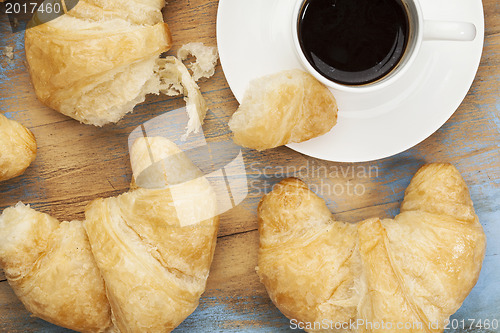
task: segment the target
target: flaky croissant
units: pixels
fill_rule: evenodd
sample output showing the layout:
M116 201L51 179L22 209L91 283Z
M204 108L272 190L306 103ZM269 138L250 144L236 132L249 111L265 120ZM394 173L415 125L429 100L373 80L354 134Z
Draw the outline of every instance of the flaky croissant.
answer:
M262 199L258 209L260 240L258 273L272 300L285 315L311 332L442 332L445 321L458 309L477 281L485 251L485 235L474 211L466 184L454 166L447 164L430 164L421 168L414 177L406 191L400 214L393 219L372 218L356 224L335 221L323 200L310 191L304 183L297 179L286 179Z
M22 125L15 121L11 120L0 114L0 181L7 180L21 175L35 159L37 147L35 138L31 131Z
M163 138L138 138L131 150L131 160L135 178L144 171L155 188L142 188L135 184L136 189L117 197L95 200L85 210L85 221L59 222L46 214L40 213L22 204L6 209L0 217L0 263L11 286L26 308L36 316L58 325L82 332L170 332L197 308L199 298L204 291L215 247L218 224L215 192L202 174L173 143ZM166 187L164 180L174 184Z
M258 150L263 150L273 148L291 143L299 143L322 135L330 131L337 121L337 103L330 90L318 81L311 75L301 70L295 69L280 72L252 80L244 95L242 103L229 121L229 125L234 134L234 141L241 146Z
M160 79L155 75L156 61L160 55L171 47L171 35L167 25L163 21L161 10L165 4L164 0L125 1L109 0L79 0L77 5L67 13L48 22L37 22L38 17L34 16L34 22L39 24L27 30L25 36L26 55L34 88L39 100L48 106L83 123L99 126L118 121L136 105L144 100L148 93L159 93Z

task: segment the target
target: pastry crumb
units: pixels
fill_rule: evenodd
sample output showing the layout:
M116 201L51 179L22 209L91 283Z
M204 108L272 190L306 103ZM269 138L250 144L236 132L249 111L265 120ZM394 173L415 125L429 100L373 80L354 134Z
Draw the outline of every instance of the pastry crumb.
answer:
M183 62L187 60L192 56L197 60L187 65L191 69L193 78L195 81L199 81L202 78L209 78L213 76L215 72L215 68L217 64L218 60L218 51L216 47L206 46L200 42L194 42L183 45L178 51L177 56Z
M9 60L13 60L14 56L14 52L13 54L14 48L9 46L5 46L3 49L3 55L9 59Z

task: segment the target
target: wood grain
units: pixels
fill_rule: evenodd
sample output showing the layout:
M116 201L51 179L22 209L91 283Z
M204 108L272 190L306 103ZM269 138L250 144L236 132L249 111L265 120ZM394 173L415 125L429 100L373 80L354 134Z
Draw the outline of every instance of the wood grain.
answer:
M479 217L490 240L482 274L476 287L457 314L455 318L500 319L500 289L498 282L500 247L495 240L500 237L498 224L500 197L500 101L499 96L500 64L500 15L498 0L484 0L486 27L485 47L478 74L466 98L455 114L439 131L417 146L396 156L374 162L353 164L328 162L307 157L283 147L263 152L243 149L249 188L248 197L237 207L222 214L217 248L207 288L198 308L175 332L289 332L287 320L271 303L255 272L258 242L256 207L262 195L281 179L290 176L298 176L312 186L329 189L321 194L337 219L354 222L373 216L390 217L397 214L405 189L416 170L424 163L436 161L452 162L461 171L468 184ZM183 106L183 98L168 98L164 96L151 96L117 125L98 128L83 125L43 106L35 97L26 69L23 46L23 33L11 34L5 17L0 17L0 46L15 46L13 62L0 56L0 112L23 123L35 133L39 147L36 161L23 176L0 184L0 210L22 201L61 220L82 219L84 207L93 199L116 195L128 190L130 179L127 139L131 131L149 119ZM201 41L209 45L216 45L215 24L218 1L213 0L179 0L168 3L164 15L173 33L174 45L169 54L175 54L179 47L187 42ZM200 85L210 109L204 128L209 140L229 140L231 135L226 122L237 106L219 65L214 77ZM68 332L31 316L15 296L0 271L0 332ZM357 185L358 192L348 192Z

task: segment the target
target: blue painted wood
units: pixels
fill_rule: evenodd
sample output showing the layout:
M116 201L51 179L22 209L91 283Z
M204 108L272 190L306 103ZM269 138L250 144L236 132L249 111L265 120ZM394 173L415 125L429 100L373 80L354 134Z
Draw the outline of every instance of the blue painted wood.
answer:
M405 189L416 170L426 162L449 161L458 167L468 184L475 207L488 239L487 251L481 275L475 288L452 319L500 320L500 244L499 208L500 204L500 85L500 23L497 0L485 0L486 32L485 48L478 75L467 97L454 115L439 131L417 146L396 156L375 162L353 164L326 162L306 157L283 147L263 152L243 149L250 192L246 200L233 210L222 215L217 249L206 291L198 308L175 332L295 332L289 326L289 322L270 301L254 270L258 245L256 207L262 195L281 179L288 176L298 176L312 186L326 184L332 188L343 189L342 193L322 193L323 198L338 219L354 222L371 216L392 217L398 213ZM183 106L183 98L167 98L163 96L151 96L130 115L116 125L99 128L81 125L41 105L34 96L24 62L23 34L10 34L6 19L0 16L0 48L14 45L15 55L12 63L0 55L0 112L29 126L36 135L39 147L37 160L23 176L0 184L0 210L21 200L62 220L82 218L84 206L95 198L116 195L128 190L131 169L128 165L128 136L133 129L157 115ZM192 41L201 41L215 46L215 19L217 0L179 0L168 5L166 15L174 36L173 54L181 44ZM209 140L231 139L227 121L237 106L219 67L214 78L200 85L209 105L210 111L204 127ZM70 332L28 315L4 280L0 284L0 332ZM350 185L360 185L365 191L360 195L348 195L347 190ZM500 330L476 329L464 330L452 329L447 332L500 332ZM360 170L373 170L364 175Z

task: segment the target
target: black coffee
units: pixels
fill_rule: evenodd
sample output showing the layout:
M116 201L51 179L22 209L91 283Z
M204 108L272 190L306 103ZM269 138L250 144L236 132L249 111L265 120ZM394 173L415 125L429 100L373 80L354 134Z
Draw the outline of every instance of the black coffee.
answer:
M358 85L373 82L383 77L393 69L401 59L406 48L409 32L409 23L406 11L400 0L307 0L304 4L299 17L298 28L299 41L302 49L310 64L325 77L335 82L348 85Z

